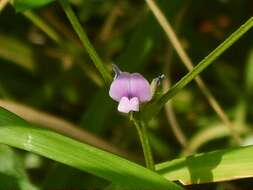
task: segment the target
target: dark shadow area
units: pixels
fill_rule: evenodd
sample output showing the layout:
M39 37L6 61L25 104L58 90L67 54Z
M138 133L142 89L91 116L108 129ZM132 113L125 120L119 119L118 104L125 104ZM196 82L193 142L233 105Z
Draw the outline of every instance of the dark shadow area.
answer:
M190 185L185 187L185 190L214 190L218 189L225 190L251 190L252 188L252 180L253 178L249 178L247 179L241 179L232 181L224 182L214 183L210 183L194 185Z
M198 184L200 183L204 183L207 181L213 181L213 177L212 170L217 167L220 162L222 158L223 153L219 154L216 154L216 156L210 156L208 152L207 154L199 156L195 156L193 155L186 158L186 165L190 173L191 178L191 182L194 183ZM200 168L198 168L198 166L201 162L202 167Z
M97 177L91 175L85 172L79 170L59 163L55 163L53 168L48 172L43 184L43 189L47 190L56 189L104 189L108 184L109 186L109 182Z

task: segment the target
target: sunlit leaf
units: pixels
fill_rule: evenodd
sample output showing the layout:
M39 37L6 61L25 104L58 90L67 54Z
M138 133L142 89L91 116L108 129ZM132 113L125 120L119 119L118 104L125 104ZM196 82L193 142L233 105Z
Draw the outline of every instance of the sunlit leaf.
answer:
M0 109L0 143L6 144L18 148L33 152L48 158L82 170L112 182L112 183L128 189L142 188L143 189L181 189L179 186L167 180L161 176L139 165L112 154L79 142L53 132L43 129L33 127L15 115L9 112L4 109Z
M178 159L171 161L158 164L156 168L160 174L169 179L173 181L179 181L186 185L193 184L197 184L222 181L253 177L253 159L252 161L253 153L253 146L244 147L235 149L229 149L217 151L206 153L198 154L183 158Z

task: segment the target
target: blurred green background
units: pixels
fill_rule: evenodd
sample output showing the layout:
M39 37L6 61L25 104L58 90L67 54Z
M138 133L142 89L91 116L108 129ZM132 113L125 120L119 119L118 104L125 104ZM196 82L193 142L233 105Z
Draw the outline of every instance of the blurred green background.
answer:
M108 89L103 87L103 81L77 37L58 3L54 2L34 12L18 13L8 4L0 14L0 106L8 107L13 102L16 109L21 104L71 122L80 128L93 134L120 149L135 160L143 162L141 147L135 129L129 122L127 117L117 112L117 105L108 95ZM163 73L167 75L166 80L173 84L188 72L172 48L165 34L153 16L148 10L144 1L136 0L71 0L72 5L96 50L110 69L112 63L117 64L122 70L132 72L140 72L150 81L157 76ZM155 160L159 162L176 158L183 155L237 146L231 137L226 127L210 106L196 84L192 82L172 100L172 116L163 110L159 115L149 123L150 138ZM171 22L188 54L196 64L222 42L230 34L251 16L253 12L253 2L249 0L156 0L162 10ZM252 103L253 89L253 34L252 30L209 67L201 75L209 88L232 122L238 128L244 144L252 144L253 138L251 131L253 111ZM22 160L32 183L44 189L91 189L99 184L99 189L106 187L107 182L90 175L30 153L15 150L15 154ZM190 189L241 189L251 187L252 179L229 182L209 184L186 187ZM180 145L171 128L171 116L176 120L186 137L187 143L185 147ZM0 190L3 181L8 185L8 180L12 186L12 179L0 170ZM38 27L38 19L42 19L50 29L47 34ZM42 115L39 121L32 117L31 122L44 124L48 119ZM3 154L0 150L0 159L9 160L5 155L3 147ZM21 109L22 115L30 115Z

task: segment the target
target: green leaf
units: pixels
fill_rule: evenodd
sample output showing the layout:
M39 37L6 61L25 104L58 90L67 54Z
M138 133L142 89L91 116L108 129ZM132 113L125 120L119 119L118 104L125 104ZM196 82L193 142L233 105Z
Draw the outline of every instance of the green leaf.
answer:
M179 181L185 185L206 183L223 181L230 180L253 177L253 146L244 147L235 149L229 149L217 151L206 153L198 154L183 158L178 159L168 162L158 164L156 168L160 174L169 179L173 181Z
M112 154L93 147L89 145L78 142L69 138L47 130L33 127L15 115L9 112L4 109L0 109L0 143L6 144L14 147L33 152L48 158L65 164L87 172L112 182L112 183L128 189L142 188L143 189L181 189L179 186L167 180L158 174L139 165Z
M38 8L39 8L48 4L56 0L13 0L13 5L16 10L16 11L20 12L31 9Z

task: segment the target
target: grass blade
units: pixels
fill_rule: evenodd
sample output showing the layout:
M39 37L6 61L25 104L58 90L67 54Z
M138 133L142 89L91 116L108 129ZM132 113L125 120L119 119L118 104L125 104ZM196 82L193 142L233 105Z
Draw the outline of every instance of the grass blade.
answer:
M102 139L90 133L84 129L80 129L79 127L72 123L54 115L46 113L28 106L13 101L9 101L1 99L0 100L0 107L2 107L11 112L12 112L28 121L29 122L34 124L37 126L44 127L51 130L61 134L77 140L91 145L96 147L110 152L130 159L136 158L132 156L127 152L122 149L116 147Z
M64 11L72 25L75 31L79 37L82 43L89 55L93 62L95 66L102 76L104 80L107 85L112 81L112 77L109 71L105 66L90 41L87 35L79 22L77 17L71 7L68 1L69 0L59 0L60 4L61 4Z
M215 60L230 47L241 37L249 30L252 28L253 24L253 17L251 17L233 33L222 43L206 57L199 63L187 74L179 81L168 91L157 101L152 103L147 106L143 113L143 117L147 119L157 114L164 105L165 104L182 89L188 84L213 62Z
M198 154L187 157L174 160L169 162L165 162L157 165L156 168L158 172L168 179L175 181L179 181L185 185L207 183L212 182L216 182L230 180L253 177L253 162L252 158L253 154L253 146L244 147L235 149L229 149L217 151L206 153Z
M0 143L6 144L14 147L33 152L48 158L82 170L112 182L113 183L129 189L141 188L144 189L181 189L180 186L166 180L166 179L154 172L134 163L114 155L88 145L79 142L47 130L32 127L22 119L4 109L0 109Z
M180 42L177 36L170 23L160 9L153 0L146 0L147 4L157 19L161 26L164 30L169 40L180 58L183 63L190 72L194 68L193 63L191 59L186 52ZM233 137L235 141L238 145L242 144L242 140L241 138L236 132L232 123L219 103L208 88L203 80L200 76L196 76L195 80L198 86L206 98L208 102L213 109L220 118L229 129L231 133L231 137Z

